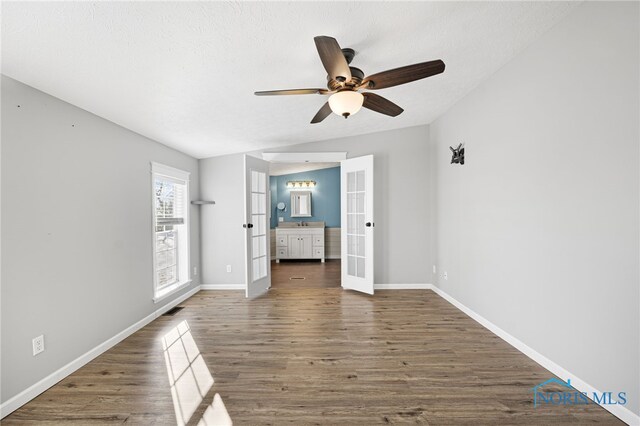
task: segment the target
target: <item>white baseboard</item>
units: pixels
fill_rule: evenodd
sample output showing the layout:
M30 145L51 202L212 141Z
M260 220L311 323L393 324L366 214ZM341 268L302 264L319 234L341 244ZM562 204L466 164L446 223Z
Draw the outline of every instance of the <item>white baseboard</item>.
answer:
M432 289L434 285L425 283L415 283L411 284L374 284L374 290L393 290L426 289Z
M586 392L587 397L593 396L593 392L601 393L600 391L572 373L536 351L512 335L502 329L464 305L442 290L432 284L431 288L434 292L506 342L546 369L563 380L571 379L571 385L577 390L581 392ZM600 405L606 410L621 420L630 425L640 425L640 417L624 406L618 405Z
M153 321L164 313L200 291L200 286L196 286L185 294L169 302L149 315L77 358L8 400L0 406L0 419L5 417L43 392L88 363L98 356Z
M202 284L200 287L201 290L244 290L246 289L246 285L244 284Z

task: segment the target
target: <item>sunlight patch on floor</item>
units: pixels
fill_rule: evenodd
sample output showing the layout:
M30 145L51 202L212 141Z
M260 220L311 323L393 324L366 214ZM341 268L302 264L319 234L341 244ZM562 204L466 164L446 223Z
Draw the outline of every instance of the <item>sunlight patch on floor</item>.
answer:
M198 421L198 426L232 426L233 423L219 394L215 393L212 404L207 408L203 416L199 422Z
M191 334L189 325L187 321L183 321L167 333L162 340L165 360L170 384L177 424L182 425L188 423L194 413L213 384L214 380Z

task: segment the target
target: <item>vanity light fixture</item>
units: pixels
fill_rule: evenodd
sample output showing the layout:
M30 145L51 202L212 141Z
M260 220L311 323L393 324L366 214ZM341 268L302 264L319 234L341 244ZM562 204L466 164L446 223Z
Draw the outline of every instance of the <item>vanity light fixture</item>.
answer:
M287 188L313 188L317 185L315 181L288 181L286 185Z

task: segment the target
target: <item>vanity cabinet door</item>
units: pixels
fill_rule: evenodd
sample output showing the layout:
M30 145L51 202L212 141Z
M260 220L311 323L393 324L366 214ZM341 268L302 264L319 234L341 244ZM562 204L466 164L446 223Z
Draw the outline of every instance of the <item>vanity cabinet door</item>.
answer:
M305 258L312 258L313 256L312 246L313 238L311 235L302 235L304 236L300 236L300 242L299 240L300 245L301 255L300 257Z
M300 258L302 253L301 254L300 236L298 235L290 235L286 238L288 238L288 252L289 258Z

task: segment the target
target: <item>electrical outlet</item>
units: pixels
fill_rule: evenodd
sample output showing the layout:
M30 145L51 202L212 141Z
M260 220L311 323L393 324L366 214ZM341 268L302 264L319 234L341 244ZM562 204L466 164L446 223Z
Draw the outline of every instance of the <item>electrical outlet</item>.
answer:
M226 268L227 273L231 273L232 272L232 268L231 265L227 265Z
M284 217L279 217L278 220L280 222L284 222Z
M193 269L193 275L195 276L199 275L198 274L197 266L194 266Z
M33 352L33 356L37 355L45 350L44 341L44 337L45 336L41 335L32 340Z
M436 265L433 265L433 274L436 274Z
M444 280L448 280L448 275L446 271L445 270L443 274Z

